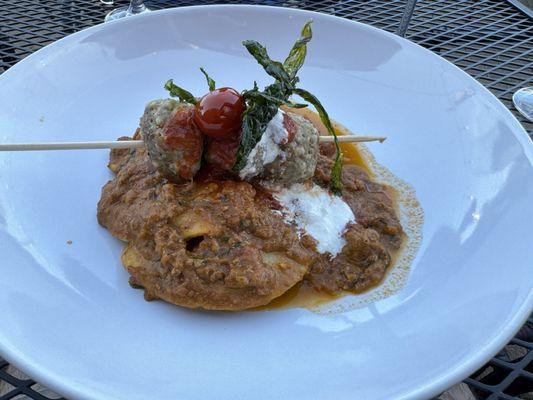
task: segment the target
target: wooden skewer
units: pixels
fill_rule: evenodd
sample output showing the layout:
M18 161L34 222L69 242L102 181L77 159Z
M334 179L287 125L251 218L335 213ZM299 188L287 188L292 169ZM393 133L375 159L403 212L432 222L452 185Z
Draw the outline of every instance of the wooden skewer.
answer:
M38 143L22 143L0 144L0 151L30 151L53 150L65 150L88 149L112 149L135 148L140 148L144 147L144 142L141 140L131 140L127 141L105 141L83 142L60 142Z
M369 142L378 141L382 144L386 139L386 137L365 136L349 135L338 135L337 138L339 142L353 142L351 143L360 142ZM319 142L323 143L327 143L334 142L334 136L319 136Z
M0 144L0 151L32 151L55 150L97 149L113 149L136 148L140 148L144 147L144 142L141 140L129 140L127 141L104 141L82 142L60 142L38 143L22 143ZM343 135L338 137L339 142L367 142L376 141L383 142L387 137L360 136L352 135ZM320 136L320 142L326 143L335 141L334 140L333 136Z

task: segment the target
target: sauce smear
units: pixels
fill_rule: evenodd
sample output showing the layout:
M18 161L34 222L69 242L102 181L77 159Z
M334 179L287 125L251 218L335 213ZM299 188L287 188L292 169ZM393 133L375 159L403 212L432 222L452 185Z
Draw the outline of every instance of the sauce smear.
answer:
M299 307L310 308L318 306L322 304L330 302L343 296L344 294L335 295L335 296L318 292L306 284L299 282L294 286L282 295L273 300L269 304L251 309L250 311L270 310Z
M332 301L344 296L345 292L335 295L331 295L317 291L304 282L300 282L285 293L272 301L267 305L252 309L252 311L259 310L271 310L300 307L307 308L312 308ZM371 177L375 176L356 144L352 143L340 143L344 158L344 165L355 165L363 169ZM286 111L300 115L309 120L317 129L321 136L325 136L330 135L317 113L307 108L297 109L292 109L281 107ZM347 129L333 122L334 128L338 136L351 134ZM395 193L394 189L391 188L391 192ZM393 197L396 203L396 196ZM391 265L394 265L394 261Z

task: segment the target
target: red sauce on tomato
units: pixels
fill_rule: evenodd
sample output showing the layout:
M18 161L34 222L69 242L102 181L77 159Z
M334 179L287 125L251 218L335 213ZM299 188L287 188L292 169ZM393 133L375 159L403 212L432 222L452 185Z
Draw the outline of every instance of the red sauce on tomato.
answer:
M204 96L196 105L194 116L194 120L201 131L212 138L218 138L229 137L240 128L242 120L242 115L245 109L245 103L243 97L235 90L231 88L221 88L213 91Z

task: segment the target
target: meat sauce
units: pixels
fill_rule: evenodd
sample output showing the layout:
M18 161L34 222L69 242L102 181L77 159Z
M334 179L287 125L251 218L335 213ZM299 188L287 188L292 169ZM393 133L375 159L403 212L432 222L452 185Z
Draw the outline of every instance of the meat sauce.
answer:
M287 139L283 142L280 144L285 144L289 143L293 141L297 131L297 128L294 121L291 119L287 113L283 113L283 125L287 132Z
M319 253L316 240L287 222L275 198L257 185L238 180L213 161L219 160L214 153L195 178L195 183L178 185L169 183L154 167L145 150L112 151L109 167L118 176L104 186L98 208L98 221L116 237L129 243L121 258L135 285L144 287L146 299L159 298L181 306L196 308L238 310L261 306L260 310L290 307L314 307L347 294L360 293L378 285L392 266L405 238L390 188L372 180L372 171L357 147L349 144L342 144L345 160L342 176L343 190L342 199L353 212L356 221L347 225L343 236L347 243L333 259L329 253ZM335 149L331 144L321 145L313 180L315 185L325 188L329 187ZM294 110L313 124L322 135L327 134L317 115L307 110ZM335 126L340 135L344 133L341 127Z
M183 178L187 180L193 179L195 172L191 168L197 160L201 158L202 150L202 138L194 133L191 127L193 116L193 109L189 108L178 111L169 119L163 129L165 143L169 148L174 150L178 148L182 149L182 157L183 161L176 165L179 175Z
M312 308L338 299L348 294L361 293L372 289L375 285L367 288L361 291L350 290L350 292L328 293L324 291L318 291L310 284L308 280L303 280L294 286L289 290L265 306L258 307L252 310L272 310L297 307ZM339 143L344 157L344 165L349 166L349 165L356 166L361 169L371 178L375 176L370 166L356 145L351 143ZM291 109L290 111L306 118L313 123L322 137L330 134L322 123L318 114L308 109ZM397 195L395 190L390 187L384 187L386 195L393 201L396 212L398 208L396 203ZM350 134L344 127L334 124L337 135L345 135ZM390 266L394 265L395 261L401 251L401 247L392 252ZM322 154L327 153L332 157L335 151L333 145L328 148L322 150ZM380 283L384 277L380 277L379 279Z
M213 165L218 167L223 170L231 171L236 162L238 149L240 144L240 135L235 135L228 138L213 138L208 140L205 154L205 158L207 162L208 168Z

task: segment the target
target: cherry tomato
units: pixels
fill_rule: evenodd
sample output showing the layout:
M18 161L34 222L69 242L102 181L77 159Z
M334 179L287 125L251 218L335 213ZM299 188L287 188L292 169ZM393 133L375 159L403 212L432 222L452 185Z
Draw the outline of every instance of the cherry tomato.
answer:
M205 134L213 138L219 138L228 137L237 132L241 125L242 114L245 109L245 103L243 97L235 90L231 88L221 88L213 91L204 96L196 105L194 116L194 120L200 130Z

